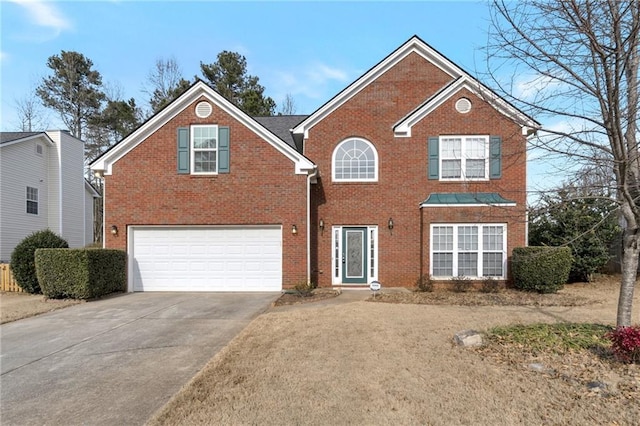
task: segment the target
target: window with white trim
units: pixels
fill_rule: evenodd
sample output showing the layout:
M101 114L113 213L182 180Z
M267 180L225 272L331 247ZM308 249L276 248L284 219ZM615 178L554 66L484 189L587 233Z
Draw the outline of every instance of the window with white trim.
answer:
M213 174L217 173L218 130L218 125L192 125L191 130L190 146L191 152L191 172L194 174Z
M369 142L360 138L351 138L339 143L333 153L332 166L332 177L333 181L344 182L365 181L377 181L378 177L378 165L377 152L374 146Z
M440 179L445 180L489 180L489 136L476 136L440 136L440 141L439 145L440 149L439 155L440 163Z
M26 213L31 214L38 215L38 188L26 187Z
M431 226L431 276L445 278L458 276L477 277L489 277L504 278L506 261L506 225L502 224L439 224Z

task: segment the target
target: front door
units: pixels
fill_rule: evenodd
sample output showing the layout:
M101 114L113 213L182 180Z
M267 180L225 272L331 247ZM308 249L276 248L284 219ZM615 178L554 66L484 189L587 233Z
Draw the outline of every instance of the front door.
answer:
M363 284L367 283L367 227L346 227L342 229L342 239L343 243L342 250L342 275L344 283Z

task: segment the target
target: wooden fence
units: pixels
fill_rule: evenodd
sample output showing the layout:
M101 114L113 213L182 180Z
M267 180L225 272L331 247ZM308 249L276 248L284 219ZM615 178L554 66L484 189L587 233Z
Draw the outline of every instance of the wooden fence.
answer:
M10 292L25 292L18 285L13 276L11 272L9 264L0 264L0 290Z

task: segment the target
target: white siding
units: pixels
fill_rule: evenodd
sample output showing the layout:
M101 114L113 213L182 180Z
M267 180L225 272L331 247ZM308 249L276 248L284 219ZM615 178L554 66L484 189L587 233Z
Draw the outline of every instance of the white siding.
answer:
M93 222L94 218L93 213L93 207L94 199L92 193L85 187L84 197L85 201L85 233L85 246L93 243Z
M46 132L57 146L57 157L50 163L52 167L51 172L58 175L58 188L52 187L56 195L56 206L60 213L50 216L51 230L57 225L58 232L67 240L71 248L84 247L85 243L85 195L86 190L84 184L84 143L64 132Z
M15 246L25 237L35 231L47 228L49 211L48 206L48 183L49 179L47 171L48 152L54 150L43 137L5 146L0 149L0 262L8 262ZM26 213L26 190L27 186L38 189L38 214L36 215ZM43 155L36 154L36 146L38 142L43 148Z

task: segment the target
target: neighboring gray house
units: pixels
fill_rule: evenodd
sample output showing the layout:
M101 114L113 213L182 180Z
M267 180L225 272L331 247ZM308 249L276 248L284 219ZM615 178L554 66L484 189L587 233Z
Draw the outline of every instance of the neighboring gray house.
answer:
M72 136L67 132L58 130L41 132L0 132L0 262L8 263L14 247L26 236L38 230L49 229L65 238L72 248L83 247L93 242L93 199L100 196L84 177L84 142Z

